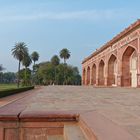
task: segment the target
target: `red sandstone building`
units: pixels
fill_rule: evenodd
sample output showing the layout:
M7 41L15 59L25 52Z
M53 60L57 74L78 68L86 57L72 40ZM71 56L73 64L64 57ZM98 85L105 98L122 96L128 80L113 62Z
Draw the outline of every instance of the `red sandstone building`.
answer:
M115 37L112 40L108 42L103 46L88 57L83 60L82 65L82 84L85 85L106 86L117 86L136 87L140 87L140 20L138 20L133 24L131 25Z

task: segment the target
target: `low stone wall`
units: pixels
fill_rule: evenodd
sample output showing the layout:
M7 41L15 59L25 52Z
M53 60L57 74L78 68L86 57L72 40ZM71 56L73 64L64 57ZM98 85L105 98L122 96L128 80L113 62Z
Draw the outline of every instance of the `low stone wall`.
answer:
M49 111L39 110L35 109L35 110L30 109L30 107L26 108L25 106L18 105L18 101L14 103L10 104L0 108L0 140L49 140L47 136L59 135L63 136L63 140L75 140L74 137L78 138L76 140L138 140L135 138L125 130L121 128L97 112L95 111ZM74 125L79 127L80 132L81 131L81 136L78 135L80 135L77 129L69 130L69 127L67 132L66 131L67 126L71 126L70 129L72 129ZM67 133L69 133L67 137L66 138ZM71 138L67 138L68 136ZM77 130L76 132L74 131Z

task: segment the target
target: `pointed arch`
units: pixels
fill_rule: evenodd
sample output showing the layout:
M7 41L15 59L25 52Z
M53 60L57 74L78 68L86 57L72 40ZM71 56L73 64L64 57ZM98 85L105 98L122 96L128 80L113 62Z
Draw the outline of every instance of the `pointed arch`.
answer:
M105 80L104 75L104 71L105 63L102 59L99 64L99 69L98 76L99 80L98 84L100 85L104 85Z
M91 71L89 66L88 65L87 72L87 85L90 85L90 73Z
M116 68L117 64L117 59L115 55L113 54L112 54L109 59L108 62L108 78L107 82L109 86L115 85L117 82L116 83L117 76L116 78L117 73L116 69L117 71L117 66Z
M133 53L134 55L134 51L136 54L136 49L134 47L130 46L128 46L125 50L122 56L122 86L132 86L132 81L135 80L131 78L134 78L132 77L131 68L131 57ZM136 76L134 77L136 78L138 77Z
M83 72L83 85L86 85L86 71L84 67Z
M96 64L94 63L92 67L92 85L96 85Z

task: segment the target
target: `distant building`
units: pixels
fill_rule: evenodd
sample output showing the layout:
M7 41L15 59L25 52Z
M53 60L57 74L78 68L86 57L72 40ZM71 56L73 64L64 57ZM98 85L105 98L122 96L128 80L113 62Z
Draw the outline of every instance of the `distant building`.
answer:
M133 24L131 25L103 46L88 57L83 60L82 65L82 84L85 85L106 86L115 86L136 87L140 87L140 20L138 20Z

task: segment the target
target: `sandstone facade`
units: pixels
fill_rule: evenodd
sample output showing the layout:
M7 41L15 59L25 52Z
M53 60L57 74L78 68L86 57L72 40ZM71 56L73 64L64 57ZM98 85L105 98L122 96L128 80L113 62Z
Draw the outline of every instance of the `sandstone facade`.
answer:
M140 20L137 20L136 22L131 25L103 46L88 57L83 60L82 65L82 84L85 85L106 86L115 86L136 87L140 87Z

